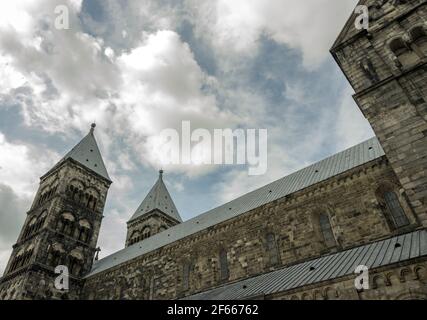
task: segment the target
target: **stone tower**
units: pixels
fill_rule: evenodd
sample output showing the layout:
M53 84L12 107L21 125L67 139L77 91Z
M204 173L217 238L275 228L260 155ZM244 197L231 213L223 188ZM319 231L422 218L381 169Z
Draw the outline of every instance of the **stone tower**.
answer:
M163 181L163 171L160 170L158 180L144 199L134 214L128 222L128 230L126 240L126 247L143 240L155 234L163 231L182 222L182 220L176 207Z
M353 14L331 49L332 54L355 91L354 98L363 114L367 118L380 141L390 163L402 186L401 195L408 199L420 225L427 227L427 63L427 0L361 0L358 5L364 5L369 11L369 28L359 30L354 21L359 18L359 14Z
M27 214L26 220L15 245L3 277L0 281L0 299L71 299L78 298L81 285L81 277L91 269L95 253L107 192L111 183L94 136L95 123L90 131L65 157L40 179L40 185L32 205ZM55 284L55 280L60 274L56 267L61 265L68 268L69 290L58 290Z

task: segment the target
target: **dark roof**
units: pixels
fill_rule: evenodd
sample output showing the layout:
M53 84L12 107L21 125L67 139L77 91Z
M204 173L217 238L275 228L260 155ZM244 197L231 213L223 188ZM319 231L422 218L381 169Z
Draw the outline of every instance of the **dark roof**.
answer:
M94 130L95 126L93 123L90 132L74 147L65 155L51 171L59 166L68 159L72 159L109 181L111 181L104 163L94 135Z
M425 256L427 256L427 230L420 230L414 232L365 245L298 264L231 284L187 297L184 299L193 300L222 300L243 299L282 292L300 287L346 276L353 274L357 266L364 265L372 269Z
M132 259L147 253L208 228L278 199L279 199L354 168L384 156L384 152L378 140L375 137L368 140L307 167L269 184L261 188L246 194L232 201L170 228L133 245L125 248L94 263L93 267L88 277L118 265Z
M171 217L175 220L182 222L182 220L176 207L163 181L162 175L163 175L162 169L159 173L159 177L157 181L142 202L130 220L130 222L154 210L158 210Z

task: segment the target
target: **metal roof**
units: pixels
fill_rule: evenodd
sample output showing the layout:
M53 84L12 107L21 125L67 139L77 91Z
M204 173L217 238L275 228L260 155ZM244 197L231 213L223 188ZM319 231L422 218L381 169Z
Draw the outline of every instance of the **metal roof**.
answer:
M427 230L420 230L414 232L398 236L351 249L298 264L231 284L220 287L184 298L187 300L225 300L242 299L281 292L316 283L354 274L356 267L360 265L364 265L371 269L409 260L415 258L427 256Z
M78 162L87 168L110 181L111 181L104 163L94 135L95 124L92 124L90 131L79 143L64 156L54 168L56 167L66 160L70 158Z
M273 201L284 197L298 191L373 160L384 156L384 152L375 136L374 137L368 140L296 172L256 190L246 194L232 201L170 228L133 245L119 251L96 262L88 276L88 277L118 265L132 259L152 251L195 233L203 230Z
M182 220L176 207L163 181L163 172L164 171L160 170L159 177L157 181L142 202L130 220L131 221L156 209L166 214L176 220L182 223Z

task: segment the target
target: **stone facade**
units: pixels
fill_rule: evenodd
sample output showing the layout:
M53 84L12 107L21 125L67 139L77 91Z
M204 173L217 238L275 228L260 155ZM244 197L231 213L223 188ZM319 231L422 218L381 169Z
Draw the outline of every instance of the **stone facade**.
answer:
M309 286L301 289L276 294L268 296L254 297L260 299L283 300L380 300L427 300L427 265L426 261L420 261L416 263L406 264L398 264L391 267L383 268L376 270L370 277L369 289L365 290L359 290L355 289L354 280L354 276L350 276L318 285Z
M91 271L103 209L110 181L75 161L68 159L42 177L40 187L11 257L4 276L0 281L0 299L72 298L93 299L175 299L191 295L336 252L427 227L427 88L426 84L427 58L427 1L419 0L395 1L368 1L360 1L371 9L370 30L356 30L353 16L346 25L332 49L332 53L356 92L354 98L365 116L369 120L383 147L386 155L373 160L210 227L98 272ZM427 299L427 257L423 256L378 268L373 271L369 290L355 290L354 276L347 276L257 298L268 299ZM181 222L173 219L159 208L128 222L127 249L142 248L146 243L144 234L150 237L159 232L168 233L167 229ZM54 268L59 262L72 267L71 289L67 296L53 288ZM82 228L89 231L82 239ZM143 233L148 225L151 232Z
M13 247L13 251L3 277L0 281L0 299L42 299L47 298L57 299L61 298L70 299L78 299L83 282L81 277L91 270L108 189L111 182L90 171L87 168L69 158L41 178L40 186L17 241ZM70 287L75 289L66 294L54 287L54 281L57 276L55 269L59 264L68 266L70 274Z
M173 219L159 210L154 210L148 214L128 222L127 225L128 228L126 240L126 246L136 243L156 234L166 230L175 225L179 223L179 222Z
M139 257L126 263L90 277L86 280L83 297L89 299L173 299L197 293L229 282L233 282L333 252L388 237L394 234L416 229L421 226L404 196L404 192L385 157L379 159L296 193L291 196L268 204L230 220ZM381 204L381 193L389 188L398 194L400 202L410 223L402 228L395 228L391 223L387 212ZM320 213L327 213L333 232L334 242L333 246L327 244L321 232L319 218ZM226 250L228 275L226 279L221 278L220 250ZM273 247L268 247L267 238L269 234L274 235L275 242ZM186 267L189 263L191 272L185 277ZM117 279L121 279L122 286L117 286Z
M382 5L374 6L375 1L362 1L371 6L372 13L369 30L356 33L353 19L351 19L333 47L332 53L356 92L354 98L364 115L370 122L386 153L392 167L395 172L422 224L427 227L427 101L426 73L427 69L427 2L423 0L410 0L406 1L380 1Z
M127 223L127 228L126 247L135 243L139 242L156 234L166 230L182 222L182 219L163 181L163 170L159 170L159 178L131 218Z

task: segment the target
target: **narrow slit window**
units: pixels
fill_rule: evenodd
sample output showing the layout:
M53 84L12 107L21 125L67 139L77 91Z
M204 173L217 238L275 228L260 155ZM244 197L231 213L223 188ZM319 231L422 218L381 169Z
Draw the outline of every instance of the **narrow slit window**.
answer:
M227 253L223 248L220 252L219 256L220 262L220 272L221 280L227 280L229 277L229 273L227 255Z
M336 242L335 239L330 222L328 215L323 213L319 216L320 227L324 241L327 247L332 247L336 246Z
M401 206L398 198L395 192L389 191L384 193L384 198L387 209L389 212L394 223L396 228L402 227L408 225L409 223L408 219L404 212L404 211Z
M269 260L269 264L271 265L275 265L279 263L279 260L278 249L275 234L273 233L268 233L266 237L267 247L268 254Z
M191 265L189 263L185 263L183 266L183 288L184 290L188 290L189 289L190 279Z

